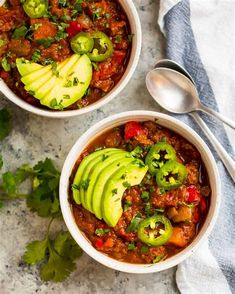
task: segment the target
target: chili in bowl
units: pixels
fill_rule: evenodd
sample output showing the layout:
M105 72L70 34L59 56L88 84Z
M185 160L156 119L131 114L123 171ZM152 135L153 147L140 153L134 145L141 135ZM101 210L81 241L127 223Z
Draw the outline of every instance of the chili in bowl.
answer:
M0 7L0 82L1 92L14 103L27 110L40 115L52 117L68 117L86 113L95 109L110 101L125 87L132 75L138 62L141 46L141 30L139 18L134 5L131 0L101 0L97 1L79 0L6 0L4 5Z
M77 142L71 150L65 162L62 172L60 186L60 202L63 216L67 226L77 243L92 257L106 266L125 272L138 273L148 273L163 270L178 264L193 252L210 232L215 222L220 200L220 185L217 168L213 157L209 149L199 136L189 127L183 123L167 115L148 111L134 111L118 114L103 120L88 130Z

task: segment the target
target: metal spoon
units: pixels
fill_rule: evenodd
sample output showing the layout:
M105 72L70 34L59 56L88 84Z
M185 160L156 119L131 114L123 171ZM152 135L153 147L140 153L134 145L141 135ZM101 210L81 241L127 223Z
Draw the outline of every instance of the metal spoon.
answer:
M235 163L231 157L229 156L227 152L216 138L214 135L205 123L197 113L194 112L190 113L190 114L202 129L216 151L220 157L222 161L226 167L233 180L234 182L235 180ZM160 60L156 65L155 67L172 68L177 71L189 78L195 86L195 83L193 79L187 71L177 63L173 61L168 59L163 59L165 60ZM148 74L146 78L146 84L148 89L148 78ZM153 98L158 102L158 98L154 97Z
M148 89L150 93L157 102L164 108L171 112L178 113L189 113L200 110L221 120L229 126L235 130L235 122L212 110L203 105L199 100L198 93L195 86L190 79L178 71L167 68L159 67L152 70L147 74L146 80L146 84Z

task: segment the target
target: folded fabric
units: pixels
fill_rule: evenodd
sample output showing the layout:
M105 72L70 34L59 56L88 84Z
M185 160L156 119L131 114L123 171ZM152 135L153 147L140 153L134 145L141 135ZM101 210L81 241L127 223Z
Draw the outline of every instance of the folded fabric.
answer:
M176 61L186 68L196 83L200 98L205 105L216 110L220 109L225 114L234 119L235 99L233 99L235 91L235 60L233 52L235 47L235 35L234 30L235 8L231 0L225 1L212 0L208 1L189 0L162 0L160 4L159 25L166 38L166 57ZM194 254L178 266L176 277L177 285L181 293L218 293L222 294L235 292L235 203L234 199L235 191L235 185L212 147L203 133L188 115L176 116L192 127L207 143L214 155L219 169L222 186L222 202L218 218L215 227L210 236L209 241L205 242ZM214 119L202 114L204 120L229 153L233 156L232 148L223 125ZM234 133L230 132L229 137L234 146L235 140Z

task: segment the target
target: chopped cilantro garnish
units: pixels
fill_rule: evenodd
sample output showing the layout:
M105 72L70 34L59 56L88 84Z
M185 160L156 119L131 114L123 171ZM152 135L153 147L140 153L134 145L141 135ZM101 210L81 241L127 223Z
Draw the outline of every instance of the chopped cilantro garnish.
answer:
M33 96L35 95L35 91L29 90L28 93L29 94Z
M149 251L149 247L145 245L144 244L141 248L141 253L145 253L144 254L148 252Z
M117 193L117 188L116 188L112 190L112 195L116 195Z
M38 62L40 59L41 55L41 51L38 49L36 49L33 54L32 57L32 61L34 62Z
M150 200L149 199L149 192L145 191L144 190L141 194L141 198L146 201Z
M57 63L55 62L54 61L51 65L51 69L53 74L57 77L59 77L59 71L57 69Z
M114 42L116 43L120 43L122 38L121 37L120 35L116 35L114 38Z
M153 260L152 262L155 263L159 263L157 262L161 261L164 256L163 253L162 255L156 256Z
M11 69L10 63L9 65L7 58L5 57L7 56L3 57L1 61L1 65L5 72L6 71L10 71Z
M82 188L86 191L88 189L89 185L90 179L85 179L87 180L83 180L80 185L81 185Z
M135 244L132 242L133 243L129 243L128 246L128 250L131 250L129 251L134 250L136 249L136 248Z
M73 86L73 82L71 80L67 80L65 84L64 83L64 87L72 87Z
M17 39L21 37L25 37L26 33L27 35L28 30L26 26L22 26L20 27L15 29L12 35L13 40L14 39Z
M132 202L130 201L126 201L124 204L124 212L128 210L132 205Z
M102 157L102 161L106 160L109 156L105 154L103 154Z
M129 182L126 181L121 184L126 188L130 188L131 186Z
M46 48L50 47L54 40L55 39L51 37L47 37L49 38L41 39L37 40L37 43L41 45L45 48Z
M111 229L107 229L99 228L95 230L95 234L98 236L102 236L111 231L109 230Z
M50 103L50 107L54 108L55 107L56 107L58 103L57 104L57 99L55 98L53 98Z
M70 95L66 94L64 94L63 97L63 99L70 99Z
M138 228L139 224L142 220L142 218L140 214L138 212L132 219L130 223L126 229L126 232L136 232Z

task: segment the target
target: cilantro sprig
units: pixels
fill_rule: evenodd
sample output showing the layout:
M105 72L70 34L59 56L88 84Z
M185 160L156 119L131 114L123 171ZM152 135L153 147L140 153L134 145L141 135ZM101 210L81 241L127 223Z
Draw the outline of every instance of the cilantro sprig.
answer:
M76 265L74 261L76 259L82 255L82 251L80 248L72 238L69 232L63 231L59 232L55 238L51 238L49 233L53 217L49 223L47 232L44 239L34 241L28 244L26 248L26 251L23 257L24 262L30 265L35 265L39 263L41 264L40 273L42 280L46 281L61 282L65 280L70 274L70 273L76 269Z

